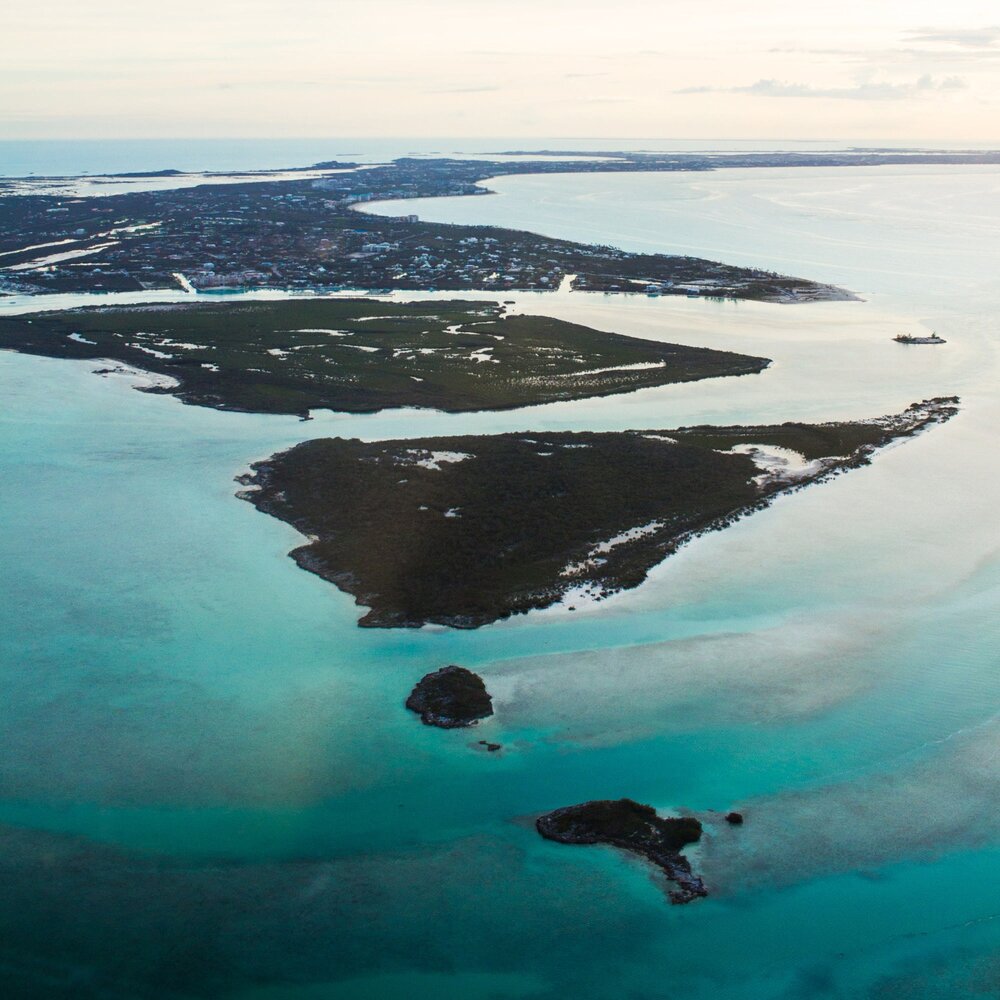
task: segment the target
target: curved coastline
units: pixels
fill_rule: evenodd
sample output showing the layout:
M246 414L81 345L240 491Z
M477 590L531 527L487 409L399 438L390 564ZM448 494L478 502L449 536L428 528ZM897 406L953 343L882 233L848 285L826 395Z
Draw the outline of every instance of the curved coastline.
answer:
M500 196L500 192L488 186L497 179L523 177L560 176L557 171L547 170L534 173L528 171L498 172L474 182L475 191L452 192L436 194L415 194L402 198L375 199L351 205L350 210L364 216L378 219L394 217L388 212L371 211L381 206L397 204L404 206L413 201L430 201L457 198L478 198L486 196ZM831 284L776 274L781 280L799 284L804 291L793 290L763 297L747 296L749 298L783 304L807 304L812 302L865 301L853 291ZM581 280L580 275L571 275L570 291L581 293L629 295L647 295L652 293L643 288L628 288L590 287ZM524 234L555 240L564 239L541 229L520 230L503 227L496 227L514 234ZM628 176L655 176L683 172L675 170L629 170ZM661 285L652 295L682 295L690 297L695 294L688 290L677 292ZM658 252L653 255L634 252L633 256L653 256L671 258L691 258L691 254ZM468 228L477 224L463 223L433 223ZM624 172L592 170L586 173L616 175ZM706 258L693 258L708 264L729 265ZM580 171L566 170L562 176L579 176ZM765 270L750 265L748 270ZM731 297L738 299L742 297L723 294L724 298ZM579 244L594 247L598 244Z
M739 267L683 254L631 254L611 246L553 239L503 226L462 228L447 224L422 224L412 215L394 219L369 213L364 228L352 224L354 205L390 195L487 194L480 181L505 175L482 169L481 161L400 159L370 169L371 183L343 174L306 181L216 185L64 202L56 196L0 198L0 210L7 232L0 249L6 261L1 274L3 289L28 292L93 289L137 291L162 284L209 293L230 288L296 288L313 292L355 286L374 291L388 289L514 290L555 288L564 275L573 274L576 288L627 293L638 287L650 294L702 296L784 302L837 300L853 297L841 288L751 267ZM677 171L674 162L632 158L615 163L585 164L587 174L617 169L632 173ZM530 161L508 166L509 174L568 173L567 165ZM32 247L72 244L73 268L37 255ZM255 228L255 238L235 241L226 226L213 220L234 216Z
M553 177L551 170L534 174L525 172L498 172L475 182L476 192L444 193L433 195L416 194L403 198L388 198L359 203L351 206L351 211L376 218L392 217L389 211L376 211L381 207L398 204L403 205L415 201L439 201L449 199L481 198L487 196L502 197L504 193L489 186L495 181L510 178ZM628 171L629 176L657 176L675 171ZM853 292L845 291L843 298L832 298L824 301L864 301ZM526 231L545 238L563 239L557 235L540 229ZM602 291L575 287L571 285L569 290L579 293L606 294ZM623 295L641 295L648 294L638 289L617 293ZM476 225L473 223L435 223L443 225ZM561 176L578 176L578 171L567 171ZM593 171L595 175L601 176L602 171ZM618 173L606 170L606 174Z

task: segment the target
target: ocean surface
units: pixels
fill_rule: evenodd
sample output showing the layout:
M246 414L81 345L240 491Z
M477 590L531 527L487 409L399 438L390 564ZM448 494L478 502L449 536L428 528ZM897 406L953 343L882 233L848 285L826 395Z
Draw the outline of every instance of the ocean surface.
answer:
M814 152L862 147L942 149L953 148L942 144L842 139L790 141L747 140L722 138L699 140L650 138L560 137L508 137L470 138L412 136L383 138L357 137L302 138L82 140L0 139L0 177L67 176L176 169L191 171L275 170L337 159L361 163L382 162L401 156L453 156L471 158L528 151L552 150L581 154L597 151L682 152L734 152L775 151ZM986 144L964 143L963 149L989 149Z
M641 250L682 251L842 283L865 301L794 306L564 293L513 294L517 307L654 339L740 350L776 360L765 373L495 414L394 411L365 416L318 413L315 421L214 412L134 390L135 377L98 378L86 364L0 353L0 657L0 976L12 997L223 998L230 1000L512 1000L893 998L1000 997L1000 474L995 455L1000 413L1000 167L903 168L499 178L490 197L406 202L424 220L494 223ZM286 558L298 534L235 498L234 477L255 460L308 437L333 434L371 439L441 433L630 428L876 416L943 393L962 396L962 413L948 424L882 452L870 466L786 497L731 528L699 539L657 568L642 587L572 613L557 607L470 632L358 630L354 601ZM702 817L708 834L691 855L712 896L687 907L668 906L662 882L644 865L607 848L568 848L541 840L531 826L537 812L591 798L627 796ZM429 730L401 706L416 678L448 662L477 669L495 696L497 715L471 732ZM949 341L943 348L901 348L891 336L935 330ZM743 810L747 825L729 829L719 811ZM480 753L477 739L502 741L502 754Z

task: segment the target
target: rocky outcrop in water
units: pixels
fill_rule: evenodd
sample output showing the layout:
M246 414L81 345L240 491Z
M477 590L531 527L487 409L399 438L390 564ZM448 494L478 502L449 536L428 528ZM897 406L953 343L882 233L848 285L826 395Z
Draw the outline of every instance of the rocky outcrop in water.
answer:
M482 679L476 674L463 667L451 665L422 677L406 700L406 707L420 715L424 724L444 728L457 728L470 726L493 714L492 700Z
M597 800L558 809L536 819L537 831L547 839L567 844L607 844L641 856L659 867L678 888L669 892L670 902L681 905L708 894L701 877L692 872L690 863L680 852L684 846L700 841L702 830L701 822L694 817L663 818L650 806L624 798L617 800Z

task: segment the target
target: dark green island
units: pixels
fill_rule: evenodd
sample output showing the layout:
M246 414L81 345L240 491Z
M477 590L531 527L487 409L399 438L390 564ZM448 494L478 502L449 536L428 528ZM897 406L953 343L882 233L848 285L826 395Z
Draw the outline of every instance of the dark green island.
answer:
M650 569L696 534L724 527L783 493L869 462L877 448L951 418L957 411L957 397L944 397L917 403L900 413L870 420L831 423L689 428L601 433L542 432L367 442L335 438L308 441L256 464L239 481L247 488L239 495L265 512L291 524L311 540L290 554L300 566L330 581L370 609L359 624L370 627L420 627L428 622L469 629L581 595L599 597L641 584Z
M496 302L458 301L389 302L360 298L287 300L278 302L93 308L0 318L0 347L53 357L121 363L168 377L178 384L145 390L172 393L185 402L227 410L307 415L310 409L323 408L359 413L404 406L434 408L452 412L505 409L548 402L621 393L678 382L760 372L770 364L769 359L621 336L547 317L512 314Z

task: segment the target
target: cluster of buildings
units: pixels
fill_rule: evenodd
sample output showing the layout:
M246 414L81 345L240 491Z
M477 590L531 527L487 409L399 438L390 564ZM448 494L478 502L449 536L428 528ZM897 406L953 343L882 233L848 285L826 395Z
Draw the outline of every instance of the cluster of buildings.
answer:
M11 290L34 291L176 287L178 273L197 291L270 287L294 290L499 290L557 288L566 274L577 274L576 287L598 291L625 291L655 294L744 294L770 277L758 272L687 257L630 254L612 247L590 246L509 230L424 223L414 214L383 218L359 211L356 206L372 200L419 195L484 193L474 182L484 166L454 161L403 160L384 167L343 172L318 180L216 185L87 199L5 198L24 218L4 221L12 238L35 243L63 238L98 244L101 232L115 231L115 241L80 259L58 263L47 270L23 270L3 281Z

